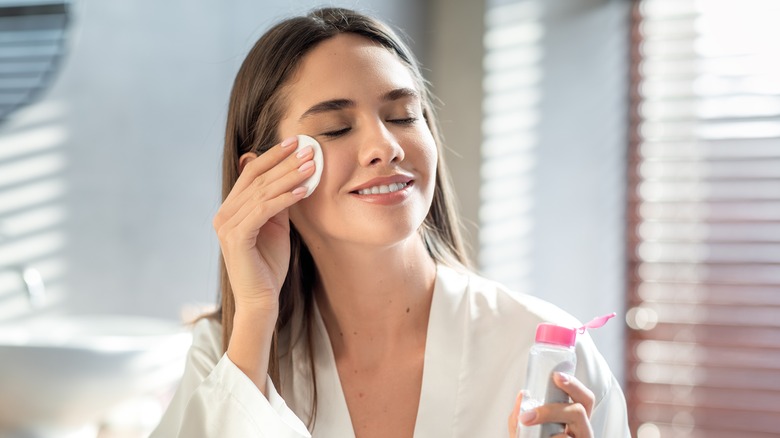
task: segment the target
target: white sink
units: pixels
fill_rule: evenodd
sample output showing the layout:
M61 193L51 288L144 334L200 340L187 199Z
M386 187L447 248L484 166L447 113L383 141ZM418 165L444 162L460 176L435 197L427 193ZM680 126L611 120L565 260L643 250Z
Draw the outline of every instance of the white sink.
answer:
M182 325L175 322L141 317L93 315L89 316L48 316L12 322L0 323L0 436L29 437L58 436L73 436L72 431L82 430L97 421L114 406L135 397L168 390L175 385L182 373L186 353L191 343L191 335Z

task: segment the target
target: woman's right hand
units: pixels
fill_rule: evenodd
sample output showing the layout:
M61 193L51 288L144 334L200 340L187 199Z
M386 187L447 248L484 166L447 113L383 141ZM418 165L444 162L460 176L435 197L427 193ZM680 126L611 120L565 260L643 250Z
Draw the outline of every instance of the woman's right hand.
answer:
M219 241L235 301L235 310L232 329L226 352L231 361L252 380L261 392L267 395L266 378L273 332L278 315L279 294L288 270L290 255L288 208L305 196L306 189L299 186L314 172L313 152L310 147L295 153L298 138L292 136L259 156L253 153L244 154L240 159L240 175L215 217L213 222Z
M553 438L573 437L578 438L593 438L594 434L590 419L595 403L594 393L575 377L564 373L556 372L553 376L553 380L556 385L570 396L571 403L551 403L520 413L524 391L520 392L517 397L514 408L509 418L508 426L510 438L518 437L518 429L525 426L531 426L546 423L560 423L566 425L564 434L556 434Z
M292 136L259 156L253 153L244 154L240 161L240 176L214 218L213 225L216 230L236 304L236 310L249 309L256 311L277 312L272 316L277 317L279 294L287 273L290 256L288 208L303 198L307 190L299 186L314 173L313 151L310 147L295 153L298 138Z

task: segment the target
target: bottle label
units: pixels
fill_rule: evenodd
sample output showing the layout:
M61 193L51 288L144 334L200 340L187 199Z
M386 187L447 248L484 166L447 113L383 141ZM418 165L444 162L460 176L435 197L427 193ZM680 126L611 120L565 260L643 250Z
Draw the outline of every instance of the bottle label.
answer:
M568 360L558 361L552 364L543 359L538 360L529 365L529 378L546 376L538 380L530 379L528 388L521 404L521 413L548 403L566 403L570 402L569 396L555 384L553 377L555 372L573 375L575 370L575 362ZM519 426L518 438L547 438L564 433L566 425L558 423L546 423L541 425L527 426Z
M567 361L559 364L553 368L548 382L547 391L545 395L545 404L554 403L569 403L570 401L569 396L555 384L553 377L556 372L560 372L568 374L574 374L574 364ZM546 423L541 425L541 432L539 436L544 438L548 438L565 432L565 424L559 423Z

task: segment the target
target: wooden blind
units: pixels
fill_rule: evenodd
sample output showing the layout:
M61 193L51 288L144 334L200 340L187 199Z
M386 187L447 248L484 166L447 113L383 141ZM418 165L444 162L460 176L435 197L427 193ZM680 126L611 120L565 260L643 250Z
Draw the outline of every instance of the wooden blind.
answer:
M632 123L630 149L628 222L629 260L629 322L627 392L632 430L637 438L675 437L754 438L780 437L780 49L780 2L773 0L642 0L635 2L632 15Z

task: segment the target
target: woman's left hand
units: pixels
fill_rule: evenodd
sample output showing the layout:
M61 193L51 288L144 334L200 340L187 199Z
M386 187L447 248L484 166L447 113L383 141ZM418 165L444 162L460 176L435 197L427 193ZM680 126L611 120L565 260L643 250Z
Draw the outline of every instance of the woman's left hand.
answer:
M572 403L563 403L547 404L520 414L520 409L523 393L518 394L513 411L509 418L508 423L510 438L515 438L519 428L545 423L562 423L566 425L565 434L555 436L557 437L593 438L593 432L590 422L590 417L595 401L595 396L589 389L573 376L556 372L554 379L555 384L570 396Z

